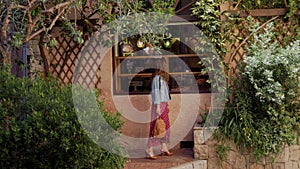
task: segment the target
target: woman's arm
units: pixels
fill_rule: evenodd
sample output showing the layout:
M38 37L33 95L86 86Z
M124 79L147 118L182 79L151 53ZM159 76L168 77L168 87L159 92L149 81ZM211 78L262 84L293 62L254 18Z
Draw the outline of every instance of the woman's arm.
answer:
M154 104L160 104L161 100L160 84L159 80L159 76L155 76L155 77L152 82L151 90L152 100Z
M158 118L161 114L160 104L155 104L156 108L156 114Z

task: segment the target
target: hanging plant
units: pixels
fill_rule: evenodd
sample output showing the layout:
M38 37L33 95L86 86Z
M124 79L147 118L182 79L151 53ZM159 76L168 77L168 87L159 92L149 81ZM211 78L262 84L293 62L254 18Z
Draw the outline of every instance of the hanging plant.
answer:
M173 6L176 0L169 0L165 1L157 0L153 0L151 8L147 8L147 4L143 1L135 0L129 0L125 1L119 1L114 8L115 12L111 14L104 16L104 23L108 23L107 25L108 27L101 32L106 33L106 37L101 34L99 37L105 45L110 47L114 42L114 37L112 36L119 35L119 40L123 40L129 37L142 37L142 42L146 44L147 43L151 43L155 47L161 48L161 43L164 39L163 34L166 34L167 30L167 24L174 11ZM160 35L156 34L158 31Z

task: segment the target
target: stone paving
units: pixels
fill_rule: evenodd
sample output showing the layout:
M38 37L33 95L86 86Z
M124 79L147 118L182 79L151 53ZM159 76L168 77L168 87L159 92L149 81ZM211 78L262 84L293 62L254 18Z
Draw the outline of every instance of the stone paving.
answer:
M182 149L178 149L171 151L174 153L173 156L167 157L169 156L158 156L158 159L154 160L152 160L144 158L136 158L130 159L130 161L126 164L124 169L165 169L177 166L194 161L196 160L193 157L193 149L191 148L180 148Z

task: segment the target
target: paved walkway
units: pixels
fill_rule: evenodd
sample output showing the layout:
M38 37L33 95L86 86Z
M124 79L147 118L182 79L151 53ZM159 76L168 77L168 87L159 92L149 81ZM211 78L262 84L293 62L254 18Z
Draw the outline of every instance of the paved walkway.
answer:
M192 148L184 148L180 149L174 150L172 152L174 153L173 156L167 157L169 156L158 156L158 159L156 160L152 160L144 158L138 158L130 159L130 160L126 165L124 169L165 169L181 165L189 162L196 161L193 157L193 152Z

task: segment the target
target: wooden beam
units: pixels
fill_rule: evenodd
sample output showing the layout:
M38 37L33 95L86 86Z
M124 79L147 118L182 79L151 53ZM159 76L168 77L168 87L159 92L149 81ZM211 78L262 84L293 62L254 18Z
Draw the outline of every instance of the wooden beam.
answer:
M225 13L227 12L234 15L237 15L241 17L254 16L254 17L263 16L267 17L268 16L282 16L286 15L289 10L288 8L277 8L273 9L261 9L245 10L228 10L223 12ZM300 10L298 10L297 12L298 16L300 14Z
M189 15L177 15L173 17L169 20L171 23L178 22L184 22L188 21L190 22L194 22L199 20L197 17Z
M175 10L175 14L178 14L186 9L194 4L195 4L196 1L194 0L193 1L189 3L183 7L176 11Z
M176 1L173 7L174 7L175 10L178 4L179 4L180 0L176 0Z

